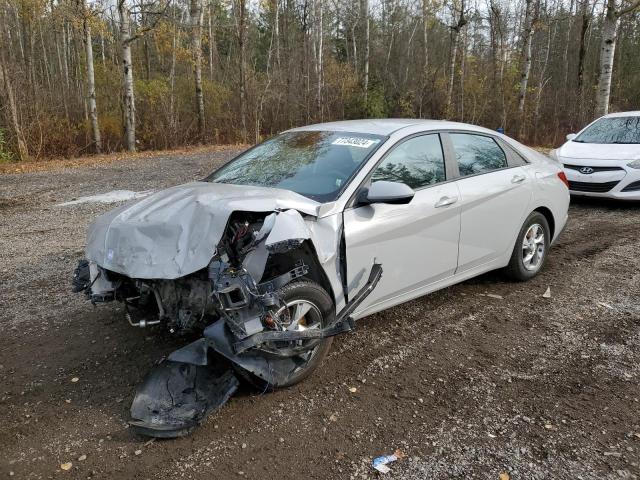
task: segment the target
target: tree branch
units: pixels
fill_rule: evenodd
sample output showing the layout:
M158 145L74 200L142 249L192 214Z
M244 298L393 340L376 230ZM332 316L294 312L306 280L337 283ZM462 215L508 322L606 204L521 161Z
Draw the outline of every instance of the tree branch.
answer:
M617 12L617 16L620 17L627 14L632 12L640 8L640 0L637 0L636 2L623 9L622 9Z

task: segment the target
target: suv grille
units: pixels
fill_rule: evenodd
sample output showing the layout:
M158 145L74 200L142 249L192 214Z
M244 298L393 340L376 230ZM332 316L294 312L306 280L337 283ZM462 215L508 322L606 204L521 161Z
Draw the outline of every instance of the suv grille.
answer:
M599 193L604 193L609 191L617 185L619 181L606 182L602 183L581 182L573 181L569 181L569 190L584 192Z

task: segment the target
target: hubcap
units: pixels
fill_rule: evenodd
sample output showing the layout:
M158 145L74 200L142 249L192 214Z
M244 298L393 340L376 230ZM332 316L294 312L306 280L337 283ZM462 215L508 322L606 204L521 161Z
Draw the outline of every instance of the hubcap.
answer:
M545 235L543 227L539 224L534 224L529 227L524 236L522 247L522 259L524 267L529 271L535 271L540 268L545 252Z
M313 303L307 300L301 299L295 299L287 302L285 307L280 308L273 317L279 329L283 331L301 331L311 329L320 329L322 326L322 321L323 317L318 307ZM284 341L276 341L268 343L269 348L273 350L290 349L301 349L300 357L303 361L308 362L316 352L317 348L308 348L319 342L316 338L310 340Z

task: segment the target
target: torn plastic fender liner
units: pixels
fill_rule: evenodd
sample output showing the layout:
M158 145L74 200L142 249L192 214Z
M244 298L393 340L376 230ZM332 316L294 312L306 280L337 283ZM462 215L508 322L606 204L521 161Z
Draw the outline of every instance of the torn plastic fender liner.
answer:
M225 404L238 388L239 382L232 370L226 364L200 365L169 360L165 360L154 367L137 389L130 411L131 415L130 426L134 432L142 435L160 438L172 438L187 435L196 427L213 411Z

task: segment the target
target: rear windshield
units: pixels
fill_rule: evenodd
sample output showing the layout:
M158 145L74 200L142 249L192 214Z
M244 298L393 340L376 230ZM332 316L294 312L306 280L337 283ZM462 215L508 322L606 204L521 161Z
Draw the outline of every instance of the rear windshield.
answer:
M581 143L616 144L640 144L640 116L631 116L629 117L620 117L602 118L598 120L582 132L574 141Z
M326 202L335 200L364 162L377 150L387 137L360 133L317 131L296 131L281 134L260 144L237 157L205 179L210 182L280 188L290 190L320 202Z

